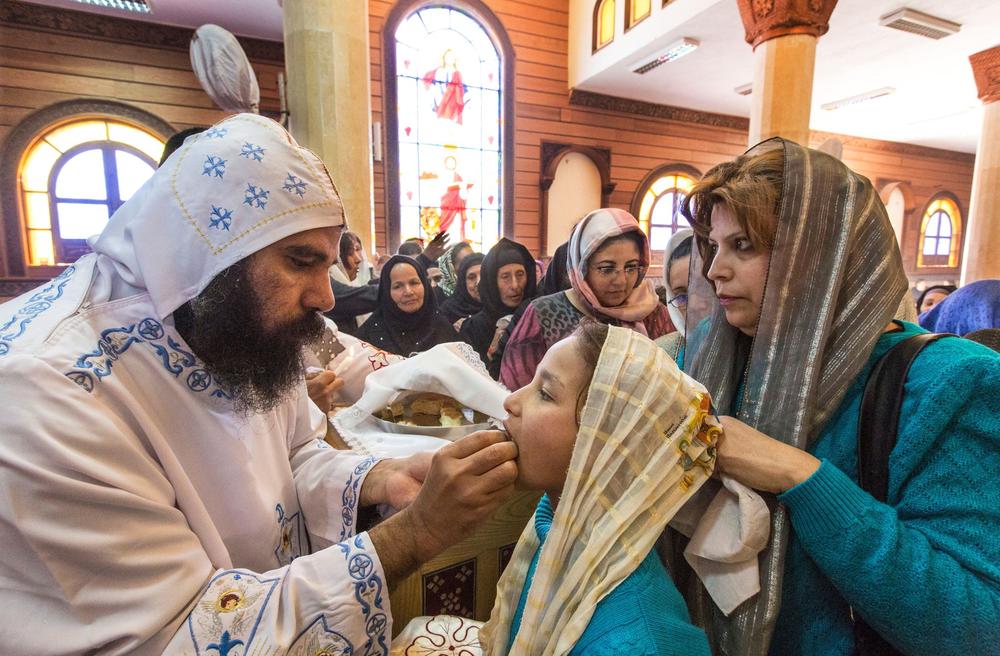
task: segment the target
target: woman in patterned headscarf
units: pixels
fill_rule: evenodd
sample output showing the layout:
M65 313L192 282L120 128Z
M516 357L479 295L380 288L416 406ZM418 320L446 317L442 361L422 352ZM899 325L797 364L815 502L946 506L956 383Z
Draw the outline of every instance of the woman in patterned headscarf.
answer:
M610 325L628 327L652 339L674 331L666 307L659 303L652 282L643 278L650 261L648 241L635 218L624 210L608 208L592 211L574 227L568 247L567 268L571 289L534 300L518 320L507 342L500 371L500 381L514 391L530 382L538 364L550 346L571 333L586 316Z
M473 253L473 249L468 242L462 241L447 248L447 249L437 261L437 266L442 273L442 277L438 285L444 293L446 297L451 297L455 292L459 284L457 273L459 267L464 259Z
M775 494L770 546L760 556L761 593L724 618L699 586L689 592L693 612L720 654L857 654L855 632L862 619L895 649L912 654L970 654L1000 643L1000 508L991 494L1000 465L1000 357L981 346L959 339L942 339L924 348L907 376L896 445L889 460L888 503L880 502L857 484L859 406L864 384L875 362L898 342L923 331L913 324L894 320L902 298L913 307L888 216L871 183L832 157L777 138L709 171L687 196L684 209L696 234L696 246L689 289L684 370L706 386L721 414L725 434L719 446L718 468L741 483Z

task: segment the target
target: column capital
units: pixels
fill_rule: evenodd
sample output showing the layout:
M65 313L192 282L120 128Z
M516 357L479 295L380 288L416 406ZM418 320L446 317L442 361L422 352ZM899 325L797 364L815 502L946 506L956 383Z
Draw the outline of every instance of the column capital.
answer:
M829 20L837 0L737 0L746 35L746 41L755 48L761 43L777 37L793 34L809 34L817 37L827 33Z
M978 96L985 104L1000 101L1000 45L969 56L970 61L978 91Z

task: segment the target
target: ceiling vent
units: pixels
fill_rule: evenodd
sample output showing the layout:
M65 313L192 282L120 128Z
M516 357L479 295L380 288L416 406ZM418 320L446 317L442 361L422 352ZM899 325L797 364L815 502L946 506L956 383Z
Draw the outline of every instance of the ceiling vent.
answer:
M865 93L831 102L821 105L822 110L831 111L859 104L893 94L896 88L890 87L883 87Z
M693 51L699 46L699 41L685 37L671 44L652 58L641 63L637 62L632 64L634 73L640 74L644 74L657 67L665 63L676 60Z
M151 13L151 9L149 0L75 0L81 3L100 7L145 14Z
M907 8L902 8L880 17L880 25L937 40L958 32L962 28L960 24Z

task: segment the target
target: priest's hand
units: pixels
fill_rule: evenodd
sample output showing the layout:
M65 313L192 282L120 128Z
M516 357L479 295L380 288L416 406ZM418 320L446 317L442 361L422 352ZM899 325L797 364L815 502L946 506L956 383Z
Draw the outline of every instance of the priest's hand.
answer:
M331 370L322 370L317 372L307 373L306 378L307 392L311 400L325 413L330 413L335 395L346 383Z
M450 546L459 542L473 532L477 525L490 516L513 492L518 470L514 461L517 455L517 446L499 431L480 431L443 447L433 454L420 491L405 509L376 526L369 532L391 587L419 566Z
M433 454L429 452L415 454L405 458L395 458L383 460L376 464L366 477L360 493L360 506L386 504L397 512L410 505L418 494L430 468Z
M775 439L758 431L739 420L724 415L720 419L724 431L717 445L717 470L752 488L777 494L792 488L808 479L819 467L820 461L809 453Z

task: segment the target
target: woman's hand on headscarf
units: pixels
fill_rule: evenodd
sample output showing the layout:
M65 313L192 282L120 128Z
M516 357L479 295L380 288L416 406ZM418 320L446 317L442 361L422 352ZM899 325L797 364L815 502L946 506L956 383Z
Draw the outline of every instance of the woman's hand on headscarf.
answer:
M728 416L721 416L720 420L724 429L717 446L717 470L752 488L777 494L784 492L807 480L819 467L820 461L810 454L766 435L758 431L739 420Z

